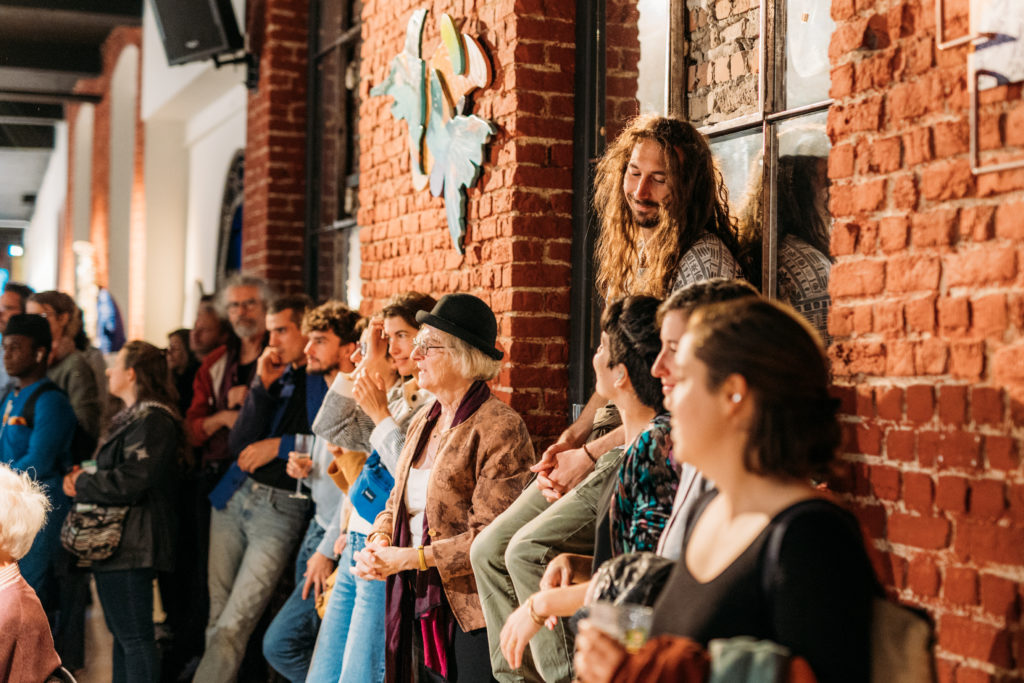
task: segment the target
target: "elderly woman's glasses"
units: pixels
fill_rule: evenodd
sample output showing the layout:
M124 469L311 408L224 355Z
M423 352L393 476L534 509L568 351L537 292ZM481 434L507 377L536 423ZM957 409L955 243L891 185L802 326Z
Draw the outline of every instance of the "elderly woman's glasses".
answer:
M447 349L452 347L437 344L436 340L420 338L418 337L413 339L412 345L415 352L417 352L425 356L429 355L430 351L436 349Z

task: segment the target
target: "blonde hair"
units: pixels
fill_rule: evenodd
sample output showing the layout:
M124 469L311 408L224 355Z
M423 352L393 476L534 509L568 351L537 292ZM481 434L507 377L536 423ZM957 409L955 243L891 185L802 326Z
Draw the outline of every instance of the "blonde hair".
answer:
M17 472L5 464L0 463L0 560L4 555L15 561L22 559L29 551L36 536L44 524L51 505L41 485L24 472Z
M464 377L474 381L479 380L488 381L496 377L500 370L502 362L488 356L478 349L461 339L439 329L433 328L449 344L452 361L458 372Z
M632 119L608 149L598 164L595 177L594 208L600 220L600 231L595 250L597 261L597 288L606 301L642 294L663 298L670 293L681 260L686 251L706 232L718 237L734 256L738 255L737 231L729 210L725 183L714 162L707 140L690 124L679 119L654 115L644 115ZM634 147L643 140L659 144L663 152L666 170L668 197L660 208L658 224L641 254L639 247L642 234L634 219L623 189L623 179Z

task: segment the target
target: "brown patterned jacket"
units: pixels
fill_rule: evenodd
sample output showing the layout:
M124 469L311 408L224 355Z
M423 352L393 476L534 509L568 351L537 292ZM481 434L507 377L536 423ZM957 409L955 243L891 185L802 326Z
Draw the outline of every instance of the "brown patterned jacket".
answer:
M456 620L464 632L486 627L475 580L470 561L470 546L476 535L521 494L530 477L529 467L535 462L535 453L523 419L514 410L492 395L466 420L442 434L427 485L426 514L429 525L430 543L446 596ZM428 405L411 424L397 468L396 482L384 511L377 516L373 530L393 538L395 514L403 497L414 453L430 410Z

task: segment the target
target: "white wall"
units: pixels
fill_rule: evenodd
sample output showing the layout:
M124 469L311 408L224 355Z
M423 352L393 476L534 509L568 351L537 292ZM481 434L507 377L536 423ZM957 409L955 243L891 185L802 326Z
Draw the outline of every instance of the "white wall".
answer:
M179 66L169 67L150 4L144 2L141 111L146 126L145 145L146 203L146 302L145 335L151 342L164 344L166 333L180 326L191 326L199 300L197 281L209 292L214 286L221 203L227 172L236 150L245 147L247 92L244 86L245 70L242 65L215 68L210 60ZM245 0L232 0L237 18L244 18Z
M22 264L22 271L28 284L38 291L53 289L57 287L57 259L60 228L65 212L68 169L68 133L66 123L58 123L55 127L55 146L37 196L34 213L24 235L25 251Z
M129 319L129 306L139 305L130 299L130 281L129 277L131 221L131 205L134 181L135 143L136 137L135 124L137 93L139 52L135 46L128 46L120 54L111 79L110 94L110 146L108 232L109 277L108 288L116 301L127 323Z

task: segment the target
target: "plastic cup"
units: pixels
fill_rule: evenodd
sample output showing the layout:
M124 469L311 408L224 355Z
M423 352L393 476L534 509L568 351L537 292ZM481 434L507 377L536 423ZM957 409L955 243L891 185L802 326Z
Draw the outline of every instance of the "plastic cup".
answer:
M649 638L653 616L653 609L647 606L635 604L616 604L605 601L597 601L589 606L589 620L592 624L623 645L628 652L634 653L640 650Z

